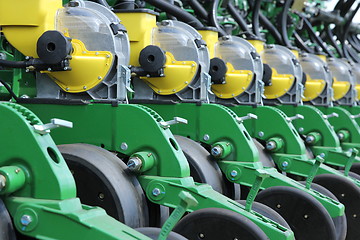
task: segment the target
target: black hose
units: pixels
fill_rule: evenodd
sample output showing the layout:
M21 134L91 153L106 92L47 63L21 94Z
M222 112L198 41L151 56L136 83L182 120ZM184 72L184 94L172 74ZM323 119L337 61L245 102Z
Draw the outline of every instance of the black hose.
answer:
M96 0L96 2L106 7L107 8L111 9L110 5L108 4L106 0Z
M247 32L251 32L247 25L247 24L245 20L238 11L233 4L229 1L227 7L227 9L230 14L234 19L241 29L242 31Z
M29 62L23 61L12 61L4 60L0 59L0 67L13 68L25 68L29 66L28 63Z
M283 8L280 14L280 31L283 41L284 42L286 47L291 48L292 46L289 40L287 29L288 13L292 4L293 0L286 0L283 6Z
M17 102L18 98L11 88L6 82L1 79L0 78L0 83L5 87L10 94L12 98L14 98Z
M347 37L347 39L350 44L353 48L355 50L359 53L360 53L360 45L358 45L355 41L353 37L355 36L351 35Z
M145 2L149 3L155 7L160 9L165 12L188 24L197 29L202 28L205 26L195 17L189 13L178 7L162 0L145 0Z
M334 39L334 35L328 23L327 25L326 23L325 27L325 31L327 38L330 42L330 43L336 50L340 57L344 57L344 55L342 51Z
M259 13L259 18L260 22L264 27L265 28L269 31L274 38L277 43L281 45L284 45L284 43L280 34L273 24L272 24L270 20L266 18L263 14Z
M327 49L322 40L319 36L317 36L311 24L308 19L302 16L300 16L302 19L304 24L304 28L306 29L309 34L311 38L313 38L316 42L323 50L327 55L331 57L335 57L333 53Z
M220 25L218 22L217 17L217 12L219 1L220 0L212 0L211 3L211 10L209 14L209 21L210 25L214 27L218 30L219 34L220 37L228 35L225 31Z
M356 1L357 0L347 0L340 9L340 16L345 17L346 15L350 10L353 5Z
M259 20L260 10L262 0L255 0L254 5L253 3L252 16L252 22L253 30L254 34L258 37L261 37Z
M313 49L309 47L308 47L299 34L295 31L294 32L295 42L297 46L298 47L304 51L310 53L314 54L315 53Z
M197 16L199 17L203 20L207 21L208 19L208 13L206 9L196 0L188 0L189 4L194 11Z
M354 61L359 62L359 58L352 53L347 52L350 51L346 45L346 40L349 34L350 28L352 21L355 16L357 12L360 8L360 3L359 3L354 11L351 12L350 16L347 20L345 25L343 29L344 29L341 35L341 40L344 54L346 58L347 58L351 57Z

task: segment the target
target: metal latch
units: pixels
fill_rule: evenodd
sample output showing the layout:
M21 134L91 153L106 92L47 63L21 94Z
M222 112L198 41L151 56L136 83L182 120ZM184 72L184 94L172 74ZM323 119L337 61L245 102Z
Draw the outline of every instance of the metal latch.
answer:
M236 120L239 124L246 120L254 119L258 119L257 115L250 113L245 116L243 117L236 117Z
M168 129L171 125L180 124L178 123L184 124L188 124L188 120L185 119L180 117L174 117L174 119L169 121L163 122L165 121L163 121L159 123L160 125L163 129Z
M50 130L60 127L72 128L73 127L73 123L69 121L59 119L53 118L55 119L51 119L51 123L40 125L34 125L35 132L36 132L42 135L49 133L50 133Z
M289 121L289 123L293 121L293 120L300 119L304 119L304 116L300 114L296 114L295 116L291 117L287 117L285 118L288 123Z
M333 117L339 117L339 115L338 114L334 112L335 113L332 113L328 115L323 115L323 118L326 120Z

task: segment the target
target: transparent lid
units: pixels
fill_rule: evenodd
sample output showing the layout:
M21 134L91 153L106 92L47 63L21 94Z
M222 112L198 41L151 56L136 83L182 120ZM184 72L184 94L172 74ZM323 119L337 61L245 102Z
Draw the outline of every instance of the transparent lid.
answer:
M330 58L328 62L328 65L332 75L337 81L344 82L349 82L350 84L354 84L354 79L351 72L351 66L345 61L341 59Z
M298 80L302 79L303 70L299 64L295 55L292 51L287 48L279 45L267 45L265 49L260 54L263 61L263 62L267 64L272 68L276 69L277 73L280 74L290 74L294 76Z
M303 54L300 58L300 63L305 74L309 75L312 80L325 80L328 84L332 85L332 78L327 65L321 58L313 54Z
M56 25L56 30L62 32L65 36L82 41L87 49L90 51L108 51L117 56L120 64L127 65L130 57L129 52L129 42L126 34L120 34L123 36L115 36L109 24L115 23L118 24L120 20L115 16L109 16L111 13L98 4L90 2L84 2L78 7L66 7L59 10L57 14Z
M177 61L193 61L201 65L203 71L208 72L209 70L209 64L210 60L208 51L206 47L200 48L196 45L196 40L202 39L201 35L194 29L190 26L184 23L176 21L167 20L162 22L158 26L158 28L154 28L153 37L153 44L158 46L165 51L170 52L174 56Z
M225 38L221 38L215 45L215 56L223 60L232 64L235 70L249 70L255 73L255 75L258 79L262 79L263 75L263 67L262 62L260 56L257 55L255 47L245 40L239 37L233 36L226 36Z

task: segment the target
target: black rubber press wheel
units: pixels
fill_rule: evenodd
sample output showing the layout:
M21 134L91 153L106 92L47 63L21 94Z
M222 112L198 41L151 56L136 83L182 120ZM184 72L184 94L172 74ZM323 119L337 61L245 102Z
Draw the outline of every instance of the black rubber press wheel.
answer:
M340 202L345 205L345 211L347 222L347 235L346 239L360 239L360 188L351 181L341 176L334 175L330 174L323 174L315 177L313 182L318 184L324 187L334 194L339 201Z
M298 189L290 187L280 186L275 186L261 191L257 196L255 200L268 206L278 212L285 220L289 224L291 229L294 233L297 240L311 240L320 239L335 240L336 238L335 227L331 218L326 209L322 206L320 202L310 195Z
M140 185L135 176L128 173L126 164L122 162L119 158L112 153L96 146L84 144L71 144L67 145L60 145L59 148L75 179L77 190L77 194L82 203L92 206L99 206L106 210L107 214L133 228L148 226L148 212L146 200Z
M291 229L290 225L286 222L286 221L281 215L271 208L264 204L257 202L254 201L252 206L252 210L266 217L283 226L289 229ZM246 200L238 200L235 202L237 202L245 206L246 204Z
M212 159L210 153L202 146L198 143L188 138L180 136L175 136L175 137L188 161L190 168L190 173L194 180L196 182L209 184L216 191L228 197L236 200L240 199L240 185L229 182L223 175L221 170L217 164L215 160Z
M7 210L5 205L1 199L0 200L0 239L3 240L16 240L15 232L13 227L12 220Z
M232 240L236 239L247 240L264 240L268 238L260 228L248 219L241 215L232 211L226 209L212 208L206 208L191 213L186 216L175 226L174 231L189 239L193 240Z

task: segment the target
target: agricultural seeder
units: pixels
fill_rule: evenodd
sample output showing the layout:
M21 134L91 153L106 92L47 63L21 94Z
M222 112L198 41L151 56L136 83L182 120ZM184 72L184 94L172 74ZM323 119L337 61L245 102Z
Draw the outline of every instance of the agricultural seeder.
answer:
M0 91L3 132L12 139L2 139L5 154L0 160L0 194L2 239L277 239L358 239L360 235L360 157L360 138L358 96L359 83L357 26L351 23L358 9L356 1L339 1L333 12L325 12L322 1L278 1L126 0L72 1L50 0L0 0Z

